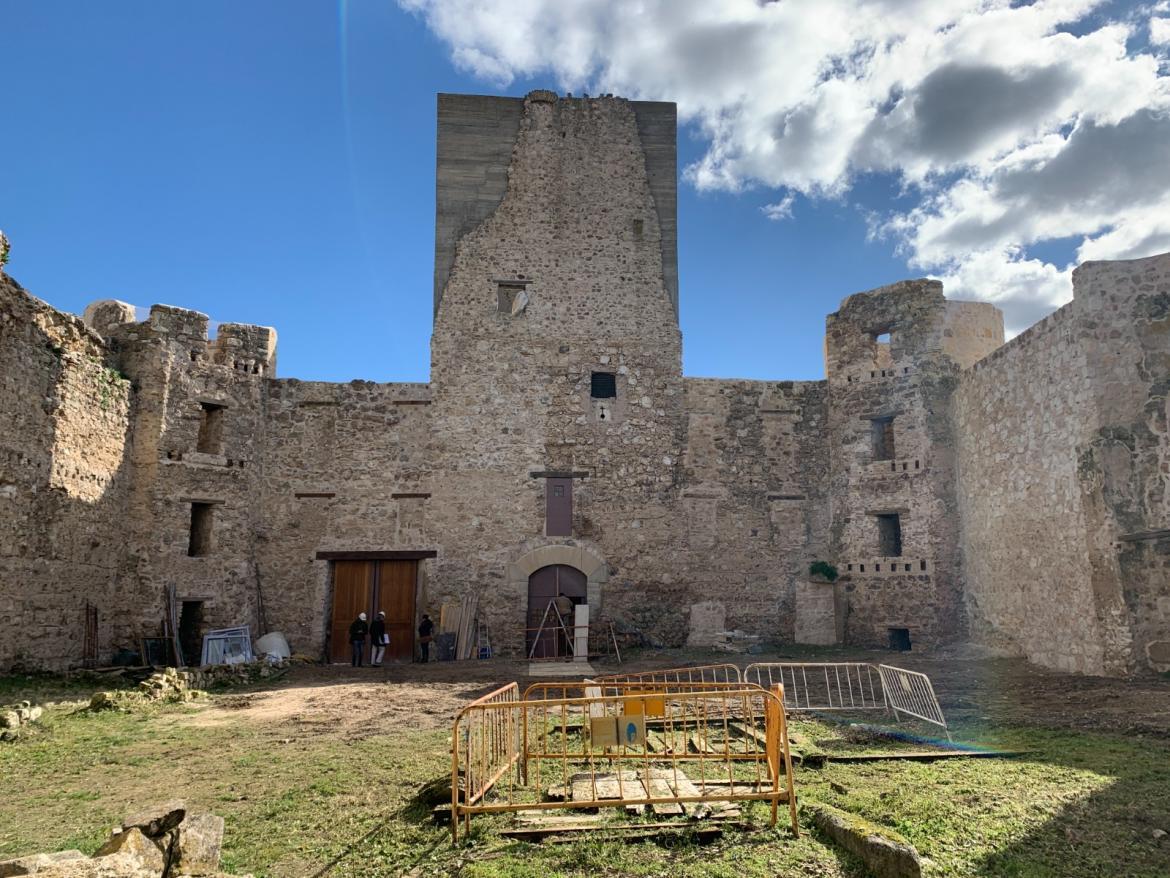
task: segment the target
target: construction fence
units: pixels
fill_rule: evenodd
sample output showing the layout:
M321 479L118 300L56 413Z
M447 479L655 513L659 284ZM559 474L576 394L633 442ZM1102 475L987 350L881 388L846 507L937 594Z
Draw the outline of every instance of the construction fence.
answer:
M634 815L648 808L658 815L712 816L730 803L760 801L770 804L770 823L775 826L780 804L787 804L792 832L798 834L790 750L782 686L767 689L733 680L656 682L609 680L532 684L520 695L516 684L509 684L465 706L455 717L452 743L452 837L458 841L460 823L469 832L472 814L617 808Z

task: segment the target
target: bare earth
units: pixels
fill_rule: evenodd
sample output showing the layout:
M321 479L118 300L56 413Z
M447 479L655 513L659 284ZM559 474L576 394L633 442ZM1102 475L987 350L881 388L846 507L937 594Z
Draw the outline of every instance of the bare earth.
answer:
M599 674L732 661L742 667L752 661L880 661L921 671L929 675L951 726L1018 725L1089 730L1170 738L1170 680L1152 677L1130 680L1075 676L1042 670L1019 659L988 658L959 651L935 653L894 653L883 651L836 650L815 652L803 649L757 656L690 651L641 652L622 664L599 666ZM397 665L380 669L297 665L276 683L259 691L221 697L190 720L203 726L243 721L294 728L299 733L325 732L355 740L397 728L432 729L448 726L459 706L505 683L518 680L522 688L537 677L529 677L527 663L499 660Z

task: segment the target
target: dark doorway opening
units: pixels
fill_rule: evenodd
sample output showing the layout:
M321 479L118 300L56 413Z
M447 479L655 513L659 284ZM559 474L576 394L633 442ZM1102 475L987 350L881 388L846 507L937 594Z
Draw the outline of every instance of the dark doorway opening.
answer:
M183 654L182 658L185 665L190 666L199 666L202 662L202 645L203 601L183 601L181 605L179 624L179 643Z
M892 650L906 652L911 650L911 641L909 629L905 628L889 628L889 648Z
M550 610L550 604L556 605L558 596L574 605L587 603L587 578L581 570L565 565L551 565L539 569L530 576L527 614L526 653L534 659L546 659L569 656L571 651L570 638L573 632L574 616L572 608L564 600L561 615L568 632L561 629L556 614Z

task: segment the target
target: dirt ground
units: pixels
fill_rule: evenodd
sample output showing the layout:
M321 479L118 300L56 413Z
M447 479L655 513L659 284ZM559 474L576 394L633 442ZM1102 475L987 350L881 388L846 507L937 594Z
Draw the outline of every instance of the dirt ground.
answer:
M1130 680L1079 676L1046 671L1019 659L990 658L961 650L931 653L796 648L757 656L686 650L635 653L620 665L610 661L594 664L598 673L625 672L730 661L744 668L750 661L862 661L893 664L929 674L948 722L958 728L1003 724L1117 733L1170 739L1170 680L1153 677ZM193 721L209 725L245 721L273 726L290 725L303 732L328 731L356 740L398 728L434 729L448 726L459 706L508 682L517 681L522 687L542 677L530 677L528 663L499 660L393 665L381 669L299 665L275 683L259 691L218 698Z

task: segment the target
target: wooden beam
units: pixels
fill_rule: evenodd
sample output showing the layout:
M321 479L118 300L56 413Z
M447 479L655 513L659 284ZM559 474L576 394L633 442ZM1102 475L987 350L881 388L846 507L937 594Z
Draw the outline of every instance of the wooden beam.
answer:
M437 557L437 550L388 550L386 551L317 551L316 560L418 560Z
M977 750L973 751L913 751L861 754L829 754L827 759L831 762L850 763L891 760L930 761L949 758L1010 758L1029 754L1035 751L1025 750Z

